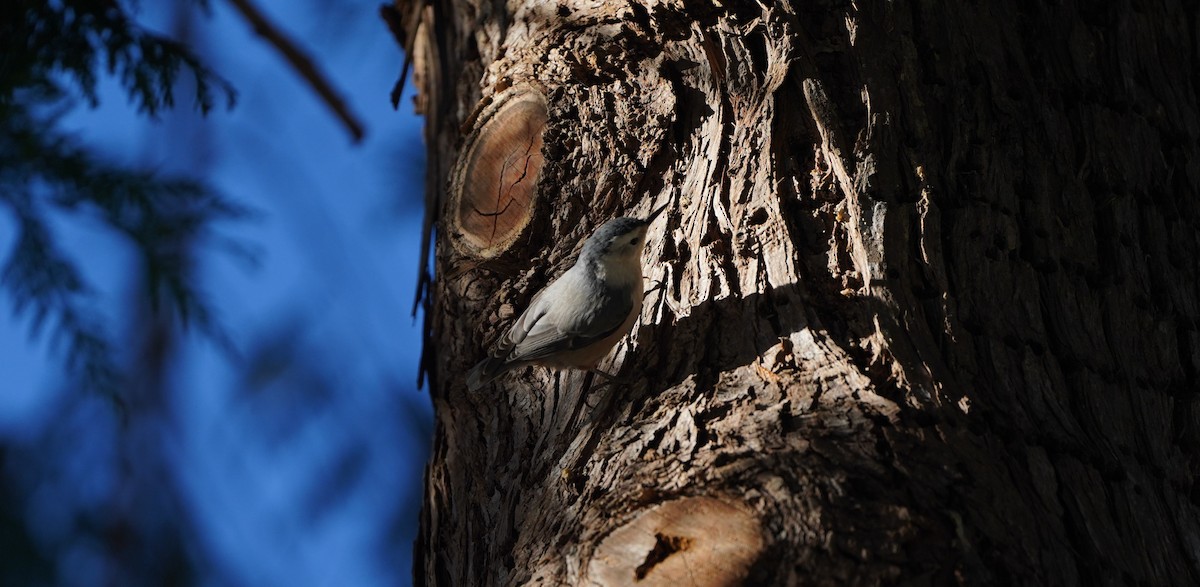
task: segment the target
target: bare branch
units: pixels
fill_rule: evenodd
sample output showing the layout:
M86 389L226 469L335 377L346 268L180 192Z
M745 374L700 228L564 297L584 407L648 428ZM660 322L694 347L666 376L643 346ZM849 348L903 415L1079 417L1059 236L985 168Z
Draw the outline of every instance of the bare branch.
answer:
M365 133L363 126L335 90L333 86L319 69L312 59L266 18L252 0L228 0L252 26L256 34L264 38L280 52L292 66L310 85L343 123L352 136L352 140L356 143L361 141Z

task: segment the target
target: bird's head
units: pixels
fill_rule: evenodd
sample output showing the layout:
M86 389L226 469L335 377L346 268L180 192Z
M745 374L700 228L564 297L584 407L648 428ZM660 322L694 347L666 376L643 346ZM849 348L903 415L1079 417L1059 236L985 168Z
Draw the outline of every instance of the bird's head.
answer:
M640 268L640 256L644 245L648 222L640 219L625 217L620 217L607 222L594 232L584 245L580 258L606 265L614 265L622 263L631 263Z

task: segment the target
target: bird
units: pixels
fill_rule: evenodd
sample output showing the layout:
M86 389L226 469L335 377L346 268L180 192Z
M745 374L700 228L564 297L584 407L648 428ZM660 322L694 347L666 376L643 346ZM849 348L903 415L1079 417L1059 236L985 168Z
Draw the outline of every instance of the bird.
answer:
M477 391L506 372L529 365L587 370L615 379L612 375L599 371L595 366L631 329L641 311L644 287L641 258L648 226L661 209L644 219L620 216L603 224L586 240L574 265L534 296L528 306L495 345L488 357L476 364L468 373L466 380L469 391Z

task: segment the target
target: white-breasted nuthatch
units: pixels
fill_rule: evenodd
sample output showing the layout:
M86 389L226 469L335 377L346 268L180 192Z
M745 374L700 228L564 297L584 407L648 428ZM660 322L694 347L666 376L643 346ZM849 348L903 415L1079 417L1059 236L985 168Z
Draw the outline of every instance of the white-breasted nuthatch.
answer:
M643 294L643 278L641 257L648 225L658 211L645 220L623 217L607 221L589 237L574 265L558 278L535 295L527 308L497 343L489 357L478 363L467 375L467 387L474 392L509 370L533 364L549 367L594 370L597 364L632 327L641 311Z

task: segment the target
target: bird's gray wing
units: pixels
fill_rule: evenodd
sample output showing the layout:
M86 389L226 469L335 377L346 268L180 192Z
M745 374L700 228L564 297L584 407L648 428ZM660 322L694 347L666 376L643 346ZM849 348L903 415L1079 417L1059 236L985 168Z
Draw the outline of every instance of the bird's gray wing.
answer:
M476 364L468 373L466 381L470 390L477 390L516 365L521 360L512 358L514 347L525 339L530 330L545 316L548 308L542 301L547 290L553 287L553 283L535 295L527 308L496 343L488 357Z
M535 294L529 305L497 343L492 355L499 358L507 358L515 346L521 343L535 326L546 314L549 309L543 302L546 292L556 284L552 283L551 285Z
M541 308L541 314L522 325L525 316L514 325L514 330L521 324L523 331L519 339L513 337L514 345L508 357L508 362L533 361L546 358L560 352L580 349L605 338L621 327L633 309L632 293L625 289L613 289L598 293L587 305L592 311L548 314L545 308ZM535 309L532 303L530 309Z

